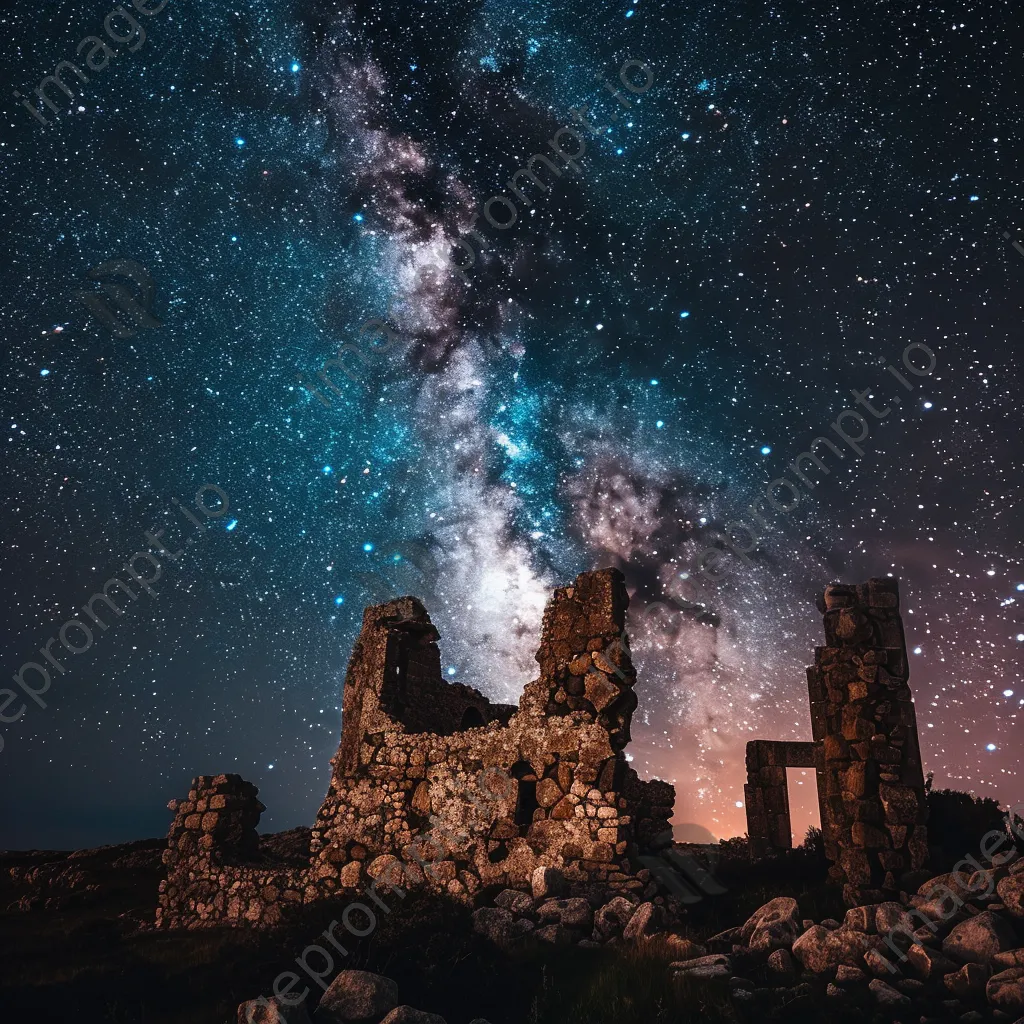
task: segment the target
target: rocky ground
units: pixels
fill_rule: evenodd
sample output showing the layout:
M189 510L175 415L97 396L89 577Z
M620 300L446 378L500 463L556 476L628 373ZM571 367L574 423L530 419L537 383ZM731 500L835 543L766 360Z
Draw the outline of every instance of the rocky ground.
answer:
M670 900L634 904L620 897L596 908L584 898L552 898L542 878L532 894L506 889L491 906L473 913L474 928L502 948L510 949L527 938L557 945L573 944L590 948L659 938L680 956L667 969L676 978L701 981L719 980L727 984L737 1019L762 1020L770 1012L817 1005L826 1016L832 1011L896 1021L1024 1022L1024 857L1010 864L969 875L946 874L925 880L915 892L898 901L851 908L842 921L802 919L797 899L777 897L758 909L742 924L697 943L670 928L679 915Z
M846 911L824 880L824 864L804 849L751 867L740 849L733 858L724 850L713 865L716 893L686 906L649 882L641 896L600 899L572 892L550 868L538 873L530 890L488 893L475 910L412 892L328 979L327 993L313 985L305 1006L281 1008L287 1024L381 1024L664 1024L767 1021L804 1022L1019 1022L1024 1021L1024 860L966 880L939 875L895 902ZM200 932L162 932L152 929L162 839L88 851L0 854L0 1003L4 1017L39 1024L100 1021L117 1024L229 1024L252 1009L252 1024L275 1024L275 1006L249 1001L270 996L275 978L341 911L338 905L266 935L224 928ZM263 855L278 862L302 857L309 831L297 830L261 839ZM886 934L903 923L913 932L886 945ZM908 923L904 916L914 908L926 917Z

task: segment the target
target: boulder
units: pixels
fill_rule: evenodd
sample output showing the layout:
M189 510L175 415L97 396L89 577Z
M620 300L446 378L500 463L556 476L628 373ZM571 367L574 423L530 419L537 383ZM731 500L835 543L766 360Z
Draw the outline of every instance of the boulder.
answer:
M314 1015L316 1024L348 1024L355 1021L379 1020L398 1005L398 988L396 983L390 979L370 972L355 970L342 970L324 993Z
M867 975L861 969L842 964L837 967L835 982L839 985L862 983L867 980Z
M515 916L525 916L533 913L534 901L530 895L515 889L505 889L495 899L495 906L507 910Z
M733 945L739 944L743 944L740 939L741 928L738 926L726 930L716 934L707 939L706 943L709 949L715 952L719 952L726 953L732 950Z
M992 959L992 965L994 970L1001 970L1013 967L1024 967L1024 947L1002 952L995 955Z
M767 963L768 970L782 980L793 979L796 975L796 966L789 950L784 948L779 948L772 952L768 958Z
M545 901L537 910L538 918L541 924L558 923L568 928L575 928L589 932L593 922L593 911L587 900L581 897L576 897L565 899L554 899Z
M828 939L833 933L819 925L812 925L795 941L792 947L792 953L805 969L818 973L824 971L830 967L835 965L832 960Z
M848 929L839 929L831 931L819 925L814 925L797 938L792 947L792 954L806 969L815 973L819 973L844 963L850 966L860 967L863 962L863 954L872 946L872 940L863 933Z
M309 1017L305 997L299 1003L290 1003L276 996L266 998L261 997L241 1003L237 1010L237 1024L309 1024Z
M891 1008L904 1008L910 1005L910 998L880 979L876 978L869 981L868 988L877 1003L881 1006Z
M902 904L895 902L885 902L875 907L875 929L879 935L885 936L897 930L912 934L914 928L914 920L908 917L906 908Z
M964 877L952 872L936 876L923 883L917 890L918 895L928 900L934 899L936 891L950 890L961 900L965 901L975 895L970 890Z
M670 964L670 969L678 975L695 978L703 979L731 977L733 973L733 961L730 956L723 954L714 954L687 961L678 962Z
M863 959L868 969L874 976L886 979L891 979L899 976L899 968L893 963L891 959L872 947L864 953Z
M536 940L558 946L564 946L572 944L574 938L578 938L578 933L574 935L573 931L556 922L539 927L533 932L533 936Z
M682 936L669 933L662 937L668 952L677 960L682 961L696 958L707 954L707 949L703 946Z
M986 997L991 1005L1007 1014L1018 1015L1024 1013L1024 968L1011 968L993 975L988 981L986 988Z
M624 930L623 939L627 941L635 941L656 934L662 929L663 910L652 902L646 902L637 907Z
M847 910L842 927L851 929L869 934L876 932L875 923L876 905L868 905L852 908Z
M901 978L892 982L893 987L913 998L924 992L927 987L925 983L917 979L905 978Z
M945 976L943 980L946 988L956 996L962 998L968 998L984 991L991 972L987 966L975 963L967 963L958 970Z
M1019 872L1002 879L997 886L997 892L1002 902L1012 916L1019 919L1024 917L1024 872Z
M402 1005L392 1010L379 1024L446 1024L445 1019L437 1015L422 1011L407 1005Z
M622 933L637 907L624 897L618 896L597 910L594 916L594 929L596 937L607 939Z
M910 964L919 977L928 980L946 975L956 971L959 966L935 949L918 944L914 944L907 950L907 957Z
M999 880L1008 874L1004 868L989 868L973 872L968 880L967 887L974 894L973 898L977 900L985 900L992 896Z
M525 919L514 919L510 911L500 908L481 907L472 914L474 931L488 939L501 949L508 949L517 940L533 929L533 923Z
M778 897L765 904L756 910L739 929L738 944L750 945L752 937L759 927L775 922L789 922L795 927L796 934L799 934L800 926L799 908L796 900L788 897Z
M778 921L765 922L758 926L755 930L749 942L749 948L761 952L769 952L780 949L790 949L801 932L802 927L799 921L791 919Z
M733 958L725 954L711 954L689 960L670 963L670 970L684 972L695 969L712 966L725 966L731 971L733 966Z
M1015 948L1019 944L1013 928L1004 920L995 913L984 911L954 927L942 944L942 951L953 960L961 964L971 962L984 964L989 963L995 954Z

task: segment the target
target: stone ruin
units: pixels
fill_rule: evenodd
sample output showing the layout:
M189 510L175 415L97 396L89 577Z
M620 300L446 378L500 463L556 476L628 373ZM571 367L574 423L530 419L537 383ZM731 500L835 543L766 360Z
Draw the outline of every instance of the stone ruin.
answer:
M822 605L827 646L816 648L815 665L807 669L813 743L754 740L747 744L745 800L752 856L792 846L786 768L813 767L816 771L819 807L826 854L831 864L830 879L843 886L844 899L850 907L898 899L901 875L924 868L928 857L926 797L914 706L908 684L909 667L899 606L898 581L890 578L874 578L858 586L833 585L825 590Z
M527 684L517 706L493 704L473 687L444 681L435 628L421 602L409 596L366 608L344 682L342 732L329 787L308 841L297 851L256 833L262 810L256 787L235 775L200 776L184 801L174 800L156 919L157 927L273 926L291 906L352 895L370 885L423 886L468 904L484 889L530 888L539 869L549 869L569 894L650 900L660 893L685 905L722 888L693 860L672 845L673 786L658 780L642 781L626 761L636 679L624 626L628 599L621 572L609 569L578 575L574 585L557 589L544 612L537 679ZM815 767L826 852L850 906L896 898L901 874L923 867L927 856L926 801L896 580L875 578L860 586L829 586L822 607L827 642L808 671L813 743L751 741L747 747L746 808L752 855L791 846L786 767Z
M574 585L556 590L544 613L537 679L527 685L517 706L494 704L473 688L443 680L436 627L420 602L410 596L366 608L344 683L341 744L332 762L332 779L302 863L262 851L256 829L262 809L254 786L235 775L200 776L184 801L174 801L156 920L158 926L194 928L226 924L272 926L288 906L346 895L375 880L428 887L468 903L483 887L529 887L537 868L553 868L569 891L650 898L661 887L680 898L691 892L672 867L671 832L674 788L661 780L642 781L626 761L636 680L624 626L628 597L619 571L608 569L579 575Z

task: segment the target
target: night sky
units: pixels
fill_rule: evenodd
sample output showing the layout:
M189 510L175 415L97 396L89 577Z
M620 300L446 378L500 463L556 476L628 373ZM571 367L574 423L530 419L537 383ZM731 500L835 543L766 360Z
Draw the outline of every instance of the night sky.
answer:
M804 668L823 636L815 599L827 582L898 576L926 769L947 785L1010 802L1020 798L1024 639L1020 433L1024 212L1020 187L1022 39L1018 4L763 3L593 2L290 2L128 4L145 41L108 0L9 3L3 9L2 181L4 237L0 414L6 434L2 543L4 684L35 660L53 677L42 706L19 696L1 727L0 847L77 847L164 834L167 804L199 773L237 772L260 787L266 832L313 822L339 736L342 679L364 605L406 592L421 597L439 627L447 675L510 702L533 675L541 612L549 591L584 570L617 564L627 575L640 704L633 721L633 767L677 785L677 819L725 836L743 833L743 746L749 738L810 739ZM831 470L786 513L767 504L764 488L820 435L842 451L819 450ZM726 555L722 579L700 577L695 563L709 545L747 542L738 522L755 501L769 525L749 563ZM115 574L135 592L87 645L79 629L59 630ZM73 102L51 83L45 126L20 104L61 61L77 62L89 83L64 67ZM870 429L858 455L830 426L845 409L861 410ZM109 261L133 261L151 275L153 294L99 270ZM574 171L548 143L566 125L586 144ZM333 390L315 376L340 349L353 378L331 369ZM159 530L169 556L146 558L144 531ZM537 153L541 181L506 184ZM148 595L122 567L133 567L154 582ZM793 805L814 804L808 775ZM672 611L642 613L671 593ZM560 134L568 159L581 144Z

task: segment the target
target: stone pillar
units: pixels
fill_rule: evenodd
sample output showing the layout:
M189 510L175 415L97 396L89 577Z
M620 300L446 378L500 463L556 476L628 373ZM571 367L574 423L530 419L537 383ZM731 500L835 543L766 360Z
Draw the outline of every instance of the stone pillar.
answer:
M750 854L754 859L763 856L772 848L791 849L791 823L788 797L787 776L785 767L761 763L761 741L751 741L747 747L746 762L748 781L744 788Z
M625 627L625 618L628 601L623 575L615 568L579 574L574 585L556 589L544 612L541 642L536 655L542 676L526 686L520 708L538 717L564 716L572 712L584 712L608 731L612 748L617 754L629 743L631 715L638 703L634 690L636 674L631 662Z
M175 812L162 860L167 869L167 879L161 883L156 920L157 927L189 927L224 915L227 895L218 881L223 864L242 863L255 857L260 846L256 827L265 806L257 799L258 788L234 773L194 778L187 800L172 800L167 807Z
M817 648L815 665L807 670L814 738L822 742L824 760L822 774L825 841L832 879L843 886L844 899L851 906L896 899L902 873L924 867L927 857L927 807L914 707L908 682L909 673L896 580L875 578L856 586L837 585L826 588L823 604L826 646Z

